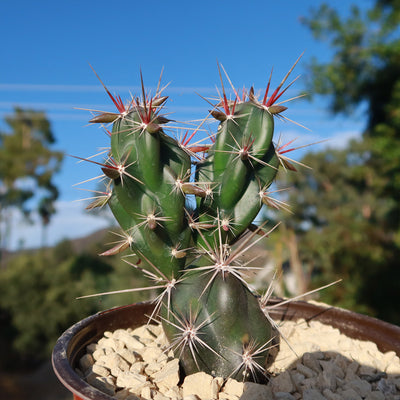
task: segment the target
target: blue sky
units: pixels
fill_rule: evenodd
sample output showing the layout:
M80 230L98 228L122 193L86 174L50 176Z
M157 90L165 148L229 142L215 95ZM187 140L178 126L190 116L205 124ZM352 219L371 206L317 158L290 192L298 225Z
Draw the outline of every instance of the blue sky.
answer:
M46 111L57 141L55 148L80 157L91 156L107 144L107 137L100 128L86 124L92 114L78 108L110 110L114 108L89 65L93 67L112 92L120 94L123 99L130 99L130 93L139 94L139 72L142 68L146 87L153 90L164 67L163 83L170 83L165 92L169 97L166 111L172 113L170 117L180 121L199 120L207 114L209 106L198 94L207 97L215 95L219 82L217 60L224 66L236 87L255 85L256 90L265 88L272 67L274 68L273 85L277 85L299 55L306 52L292 75L306 74L306 67L313 56L322 61L328 60L332 54L327 45L316 42L307 28L300 23L300 17L309 15L310 8L322 4L321 0L251 1L221 0L192 2L188 1L156 1L149 2L125 1L14 1L4 0L0 9L0 32L2 55L0 65L0 121L16 106ZM63 238L80 237L107 224L105 220L84 214L84 203L75 201L88 196L72 185L99 174L98 167L79 163L68 156L55 180L61 192L57 214L51 223L48 232L48 243L52 244ZM326 100L319 98L316 102L298 101L291 102L285 116L308 127L310 132L290 123L279 123L276 128L285 141L297 137L299 145L327 139L332 147L343 145L348 138L359 134L363 127L362 116L351 118L332 117L326 110ZM26 247L37 246L40 242L39 225L25 226L15 213L11 244L14 249L22 241ZM351 3L367 8L373 3L369 0L332 1L328 3L345 15ZM287 97L296 96L304 87L305 79L300 77ZM304 152L298 152L295 158L301 158ZM0 129L5 130L4 124L0 122ZM81 186L90 189L94 185Z

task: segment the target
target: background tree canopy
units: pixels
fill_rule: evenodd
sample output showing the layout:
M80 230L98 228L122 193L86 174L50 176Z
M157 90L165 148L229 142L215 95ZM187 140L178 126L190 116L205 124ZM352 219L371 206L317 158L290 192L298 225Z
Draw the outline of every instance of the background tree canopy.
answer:
M28 367L49 359L56 341L62 332L78 321L98 311L124 304L128 304L153 298L156 294L146 291L81 299L77 297L121 289L147 286L142 274L121 260L119 256L102 258L97 255L104 250L104 242L115 241L113 234L100 234L83 251L76 251L76 243L66 240L59 243L53 248L21 252L8 259L6 268L0 269L0 369L21 368L21 360Z
M12 115L6 117L5 121L11 132L0 132L0 248L5 248L12 224L11 214L11 208L18 208L27 218L34 207L40 216L43 226L47 225L51 217L55 212L54 203L58 197L58 190L52 181L53 175L59 170L63 156L62 152L52 150L51 146L55 141L49 122L44 113L31 110L24 110L17 107Z
M310 153L301 161L314 169L287 176L288 184L293 186L290 202L293 206L294 214L287 217L287 224L292 226L298 234L301 257L311 274L318 277L314 284L327 283L338 278L344 278L344 283L322 293L323 299L358 311L365 312L394 323L400 324L400 314L396 300L400 291L400 73L400 1L378 1L368 13L363 13L353 5L347 19L341 19L336 11L326 4L311 12L311 16L303 21L311 30L316 39L327 42L334 51L333 59L326 63L321 63L314 59L310 65L308 79L308 92L314 95L329 96L331 113L348 113L361 110L365 116L365 129L361 138L353 141L343 150L330 149L315 153Z

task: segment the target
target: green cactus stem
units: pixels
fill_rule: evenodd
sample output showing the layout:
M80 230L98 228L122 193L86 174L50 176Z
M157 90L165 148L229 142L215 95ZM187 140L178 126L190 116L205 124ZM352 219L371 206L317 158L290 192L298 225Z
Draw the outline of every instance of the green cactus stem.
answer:
M262 230L252 225L263 204L277 208L281 203L270 198L268 190L276 177L279 168L294 169L289 160L282 155L287 150L274 144L274 119L287 109L277 102L287 88L282 88L294 65L276 90L269 96L270 77L262 102L257 99L252 88L241 96L235 91L235 100L228 100L223 86L221 99L209 113L220 122L211 144L189 145L193 135L178 141L164 132L169 120L160 114L167 100L158 89L155 96L151 97L145 93L142 76L142 99L134 98L125 106L119 97L115 97L106 89L119 113L101 113L92 118L91 123L112 124L110 153L101 168L108 181L106 192L87 207L90 209L108 204L123 231L124 241L103 254L113 254L130 248L143 262L141 269L158 282L163 292L158 296L156 309L172 348L180 358L185 374L201 371L225 378L232 377L242 380L262 380L269 360L269 351L276 334L259 304L259 299L246 283L244 273L250 267L239 262L240 256L251 246L250 242L257 234L266 235ZM254 231L243 239L248 230Z
M269 350L273 337L272 329L266 317L261 310L257 299L240 280L230 273L223 274L219 273L211 281L209 276L199 271L193 270L186 273L184 279L177 285L172 293L170 309L164 308L162 316L164 329L176 354L179 356L186 374L204 371L214 376L230 377L240 380L255 380L261 372L265 371L267 365Z
M202 223L213 218L214 222L218 219L223 221L224 239L230 244L237 240L248 227L260 211L262 204L260 191L270 186L275 178L279 167L279 161L272 141L274 124L273 115L264 107L251 101L235 104L231 113L219 124L215 143L210 149L205 160L197 165L197 181L202 182L212 182L217 189L213 193L213 202L203 198L198 200L199 222ZM204 235L211 244L215 242L217 231L204 233Z

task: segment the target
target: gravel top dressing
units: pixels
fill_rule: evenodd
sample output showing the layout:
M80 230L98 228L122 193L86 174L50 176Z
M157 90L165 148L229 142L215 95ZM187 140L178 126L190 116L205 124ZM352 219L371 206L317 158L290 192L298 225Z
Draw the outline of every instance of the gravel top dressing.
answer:
M382 354L374 343L351 339L341 334L339 330L315 321L298 320L297 322L286 321L280 326L281 336L280 347L274 362L268 370L270 375L268 384L244 383L230 378L224 383L223 379L202 372L188 376L181 382L179 371L179 362L170 351L166 351L168 344L160 325L145 325L136 329L120 330L104 333L104 337L97 342L87 346L87 353L80 359L78 373L91 385L117 399L136 400L140 399L153 400L200 400L220 399L225 400L294 400L298 399L313 400L400 400L400 358L392 351Z

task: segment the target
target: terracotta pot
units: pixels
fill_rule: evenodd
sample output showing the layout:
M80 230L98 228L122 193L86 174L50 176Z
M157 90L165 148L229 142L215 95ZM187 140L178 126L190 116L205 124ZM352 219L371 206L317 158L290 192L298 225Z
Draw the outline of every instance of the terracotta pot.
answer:
M103 335L103 331L112 331L118 329L135 328L147 322L147 316L151 314L154 306L150 303L139 303L107 310L89 317L72 326L60 337L55 346L52 357L53 368L57 376L64 386L72 392L75 400L109 400L113 398L89 385L75 373L75 369L81 356L85 353L87 344L98 341ZM290 303L274 308L271 314L274 319L295 320L302 318L309 320L315 320L339 329L341 333L351 338L375 342L381 352L394 351L400 358L400 327L369 317L342 309L299 301L295 301ZM269 305L280 303L280 299L273 299Z

